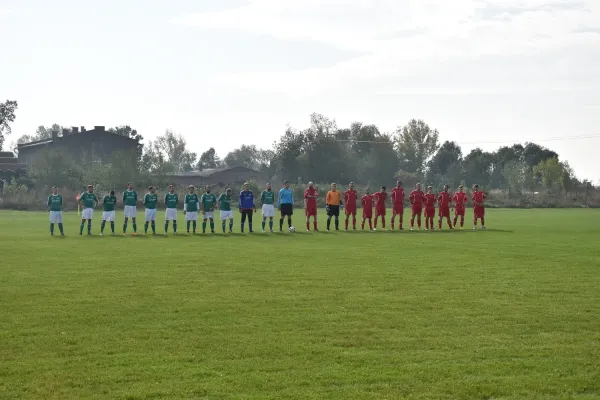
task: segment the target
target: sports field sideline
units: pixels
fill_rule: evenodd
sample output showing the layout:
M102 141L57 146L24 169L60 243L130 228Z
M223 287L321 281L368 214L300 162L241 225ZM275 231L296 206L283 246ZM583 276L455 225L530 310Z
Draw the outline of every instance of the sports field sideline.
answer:
M65 213L65 238L48 236L48 213L0 211L0 399L401 399L600 399L600 210L489 210L487 216L488 231L472 231L469 216L462 232L303 232L304 217L295 214L296 233L171 236L98 236L100 220L93 222L94 237L78 236L79 219L75 213ZM158 232L162 232L163 213L159 212ZM239 233L238 213L234 228Z

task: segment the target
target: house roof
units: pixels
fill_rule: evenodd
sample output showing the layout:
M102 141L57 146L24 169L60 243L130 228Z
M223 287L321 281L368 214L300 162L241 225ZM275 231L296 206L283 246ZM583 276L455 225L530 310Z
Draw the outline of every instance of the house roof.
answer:
M260 172L255 170L244 167L238 167L219 168L211 169L207 169L198 171L178 172L174 173L173 176L180 177L207 177L212 176L218 173L225 172L232 170L242 170L245 172L250 172L260 174Z

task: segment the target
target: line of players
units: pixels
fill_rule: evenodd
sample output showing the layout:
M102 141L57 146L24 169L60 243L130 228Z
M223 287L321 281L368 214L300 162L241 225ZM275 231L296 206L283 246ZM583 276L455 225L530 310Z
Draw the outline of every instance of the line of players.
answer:
M425 230L434 230L435 203L438 203L438 228L442 229L442 219L446 218L449 228L454 230L460 216L460 228L464 225L465 208L468 198L461 184L457 193L451 197L447 185L436 197L431 186L424 193L420 184L408 195L411 206L411 230L414 230L415 218L419 229L421 229L421 215L425 210ZM214 234L214 211L219 209L223 233L229 228L230 234L233 229L233 212L231 208L232 190L228 189L217 198L208 185L200 198L195 192L195 188L191 185L184 199L183 210L186 217L187 233L196 233L198 212L203 213L202 232L205 233L208 224ZM348 190L341 194L334 182L326 196L327 230L330 230L331 220L335 220L335 229L339 231L339 215L345 204L345 229L348 230L350 217L352 217L352 228L356 230L356 222L358 194L354 187L354 183L350 183ZM384 185L379 192L371 194L368 188L361 198L362 212L362 230L368 221L369 229L376 230L379 218L384 230L388 194ZM82 236L87 221L87 232L90 236L94 209L100 203L91 184L88 190L77 197L79 204L83 206L80 232ZM292 224L294 197L288 181L284 181L284 186L279 192L277 207L281 214L279 225L280 232L287 216L289 230L294 231ZM127 232L129 219L132 220L133 235L137 234L137 213L138 195L130 182L127 189L123 194L124 212L123 235ZM247 219L249 232L253 232L252 217L256 210L254 195L249 189L248 184L244 184L244 189L240 192L238 206L242 216L241 229L242 233ZM58 224L61 235L64 235L62 216L62 196L58 194L58 188L54 186L47 202L50 213L50 234L54 235L54 225ZM314 230L318 231L317 214L317 204L318 192L311 181L304 193L304 203L307 231L310 231L310 218L313 217ZM275 215L275 195L269 183L261 195L263 232L269 219L269 231L273 233L273 219ZM398 181L390 196L393 211L390 228L394 229L395 217L399 216L399 229L403 230L403 220L405 193L401 181ZM149 226L156 234L156 209L158 198L155 188L151 186L144 198L145 214L144 232L147 233ZM177 234L177 211L180 197L175 193L175 189L172 184L164 199L166 208L165 219L165 234L169 230L169 222L173 221L173 232ZM103 207L101 232L102 236L107 223L110 223L111 233L115 234L116 205L118 201L113 190L102 201ZM485 195L476 184L471 198L474 210L474 230L479 218L484 230ZM454 206L454 224L450 220L450 208ZM375 210L375 218L373 227L373 206Z

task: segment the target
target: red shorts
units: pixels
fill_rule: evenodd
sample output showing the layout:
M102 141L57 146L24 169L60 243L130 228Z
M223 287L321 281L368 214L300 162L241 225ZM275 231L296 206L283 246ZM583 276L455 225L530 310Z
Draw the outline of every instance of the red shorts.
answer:
M363 219L372 219L372 214L373 216L372 210L367 209L363 209L362 215Z
M395 215L399 214L403 214L404 212L404 206L401 202L400 204L394 204L393 207L393 214Z
M317 207L315 206L311 206L306 208L305 213L307 217L310 216L317 216Z
M422 212L422 206L420 205L412 205L411 207L413 216L414 215L420 215Z
M348 206L345 210L345 215L350 216L350 215L355 216L357 215L357 211L356 207L354 207L348 208Z
M448 206L446 207L439 207L438 210L438 215L443 218L445 217L449 217L450 215L450 210Z
M435 215L435 207L425 207L425 217L434 217Z
M375 215L376 217L380 216L384 216L386 215L386 211L385 207L376 207L375 210Z
M485 213L485 207L478 206L474 206L474 217L477 218L483 218Z
M465 212L465 207L463 206L456 206L455 209L455 216L463 216L464 218Z

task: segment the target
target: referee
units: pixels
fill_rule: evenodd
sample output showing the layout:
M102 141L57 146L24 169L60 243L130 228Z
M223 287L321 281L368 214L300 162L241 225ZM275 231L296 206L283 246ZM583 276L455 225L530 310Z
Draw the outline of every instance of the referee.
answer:
M293 192L290 187L290 183L286 180L284 183L284 187L279 191L278 202L278 208L281 212L280 225L280 233L283 228L284 218L287 217L288 223L288 228L292 228L292 220L294 201Z
M326 198L326 209L328 218L327 221L327 230L330 231L331 218L335 216L335 230L339 232L339 219L340 209L343 208L342 195L337 189L337 185L333 182L331 185L331 190L327 193Z

